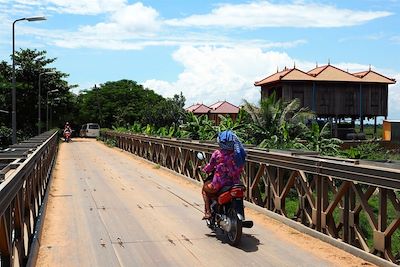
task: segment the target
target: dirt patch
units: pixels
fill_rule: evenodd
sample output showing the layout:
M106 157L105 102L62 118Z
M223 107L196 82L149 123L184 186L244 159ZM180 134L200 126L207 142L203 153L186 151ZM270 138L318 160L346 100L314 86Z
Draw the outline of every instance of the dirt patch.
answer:
M311 236L304 234L257 211L247 208L246 210L247 216L253 220L255 224L262 225L266 227L272 231L282 239L303 248L309 248L310 252L315 254L322 258L326 259L332 262L333 265L338 266L377 266L353 255Z

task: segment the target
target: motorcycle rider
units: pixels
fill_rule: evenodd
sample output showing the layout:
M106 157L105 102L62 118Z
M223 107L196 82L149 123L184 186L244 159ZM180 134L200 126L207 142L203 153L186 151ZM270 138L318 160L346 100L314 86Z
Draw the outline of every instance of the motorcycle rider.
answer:
M65 142L66 141L67 141L66 133L67 135L67 133L71 134L72 132L72 130L69 124L69 122L66 122L64 128L63 133Z
M203 219L210 219L211 215L210 202L212 198L216 197L218 192L222 187L241 183L240 176L243 170L244 166L246 153L245 152L243 146L235 134L230 130L219 132L217 140L219 145L219 149L215 150L211 156L210 161L202 170L208 174L214 171L214 175L212 180L204 183L202 190L202 193L205 206L205 210Z

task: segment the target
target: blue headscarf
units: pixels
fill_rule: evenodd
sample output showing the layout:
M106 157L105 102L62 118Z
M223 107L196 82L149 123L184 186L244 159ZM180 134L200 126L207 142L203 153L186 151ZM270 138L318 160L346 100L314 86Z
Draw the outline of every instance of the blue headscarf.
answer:
M244 165L245 161L246 153L243 146L236 135L230 130L219 132L217 140L219 145L221 149L229 150L233 150L234 152L234 156L235 162L238 167L242 167Z

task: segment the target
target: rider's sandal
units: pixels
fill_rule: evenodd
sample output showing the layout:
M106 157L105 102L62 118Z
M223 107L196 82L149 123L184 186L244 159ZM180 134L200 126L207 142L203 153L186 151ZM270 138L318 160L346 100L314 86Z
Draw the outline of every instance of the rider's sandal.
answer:
M206 213L203 217L202 220L207 220L211 218L211 214L210 213Z

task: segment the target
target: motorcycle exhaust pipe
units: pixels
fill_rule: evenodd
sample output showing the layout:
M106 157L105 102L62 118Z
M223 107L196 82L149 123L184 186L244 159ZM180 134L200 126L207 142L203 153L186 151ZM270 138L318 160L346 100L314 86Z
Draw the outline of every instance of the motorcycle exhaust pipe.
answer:
M243 221L242 223L242 227L247 228L252 228L254 224L253 221Z

